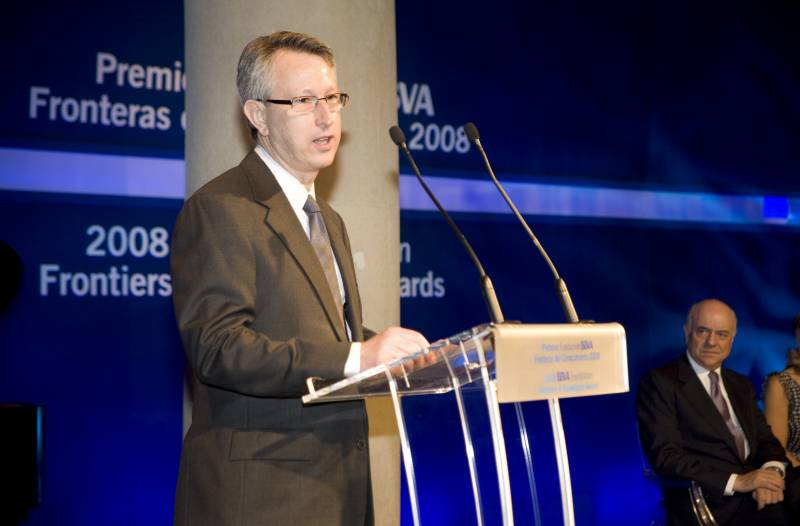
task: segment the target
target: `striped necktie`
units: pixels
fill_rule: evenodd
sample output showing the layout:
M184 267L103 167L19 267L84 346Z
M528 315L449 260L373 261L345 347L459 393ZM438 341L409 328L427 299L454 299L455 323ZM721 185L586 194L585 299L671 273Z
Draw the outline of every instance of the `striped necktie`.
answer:
M710 395L714 403L721 415L727 427L733 436L740 459L744 461L746 448L745 443L746 439L741 428L735 425L727 404L722 395L719 384L719 376L715 371L709 372L710 388Z
M344 328L343 311L343 306L341 298L341 293L334 264L334 257L330 241L324 221L318 205L310 194L303 208L309 218L310 241L323 269L326 278L336 306L339 317L339 321Z

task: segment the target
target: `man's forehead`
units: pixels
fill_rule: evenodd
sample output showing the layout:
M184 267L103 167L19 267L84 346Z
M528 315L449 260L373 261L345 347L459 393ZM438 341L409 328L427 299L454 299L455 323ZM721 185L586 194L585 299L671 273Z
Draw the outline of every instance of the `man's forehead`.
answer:
M335 64L330 63L322 56L307 52L290 49L279 49L274 54L271 61L274 67L282 67L290 69L301 67L308 67L314 69L326 70L336 72Z
M728 308L721 304L707 304L699 306L694 314L693 325L696 327L703 327L716 330L732 330L735 324L733 312Z
M271 79L273 88L277 90L286 89L293 91L313 91L320 88L322 84L331 84L335 86L337 82L336 68L327 63L323 57L307 53L290 50L280 50L275 55L270 73L274 77Z
M698 323L694 325L694 329L696 330L700 329L705 330L719 332L730 332L733 328L731 324L725 324L721 326L709 325L702 323Z

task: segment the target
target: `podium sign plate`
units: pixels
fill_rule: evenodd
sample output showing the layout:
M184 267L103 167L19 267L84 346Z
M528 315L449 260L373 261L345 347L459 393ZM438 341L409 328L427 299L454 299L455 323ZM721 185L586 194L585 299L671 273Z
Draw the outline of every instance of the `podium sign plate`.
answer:
M629 392L625 330L619 323L576 323L572 324L526 324L522 325L502 324L494 326L495 378L499 402L504 403Z

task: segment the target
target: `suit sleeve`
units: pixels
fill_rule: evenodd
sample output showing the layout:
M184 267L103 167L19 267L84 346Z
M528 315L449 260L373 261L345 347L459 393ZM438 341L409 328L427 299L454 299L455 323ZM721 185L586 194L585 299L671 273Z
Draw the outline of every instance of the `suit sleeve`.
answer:
M306 394L305 379L311 376L334 379L341 378L350 346L349 342L317 341L298 336L281 342L251 328L256 313L257 303L257 283L253 233L240 223L241 212L235 198L216 195L196 195L185 203L174 227L171 264L175 313L189 363L200 382L251 396L289 397Z
M786 462L785 450L773 433L766 420L764 415L758 407L756 395L751 383L746 379L742 379L743 387L743 392L747 393L746 401L749 405L755 420L755 436L751 441L750 447L753 454L753 463L757 466L761 466L765 463L771 461Z
M721 496L732 471L715 468L705 457L684 448L676 405L674 384L656 371L651 371L640 380L637 396L637 416L641 443L654 470L666 485L688 485L693 479L699 482L705 487Z

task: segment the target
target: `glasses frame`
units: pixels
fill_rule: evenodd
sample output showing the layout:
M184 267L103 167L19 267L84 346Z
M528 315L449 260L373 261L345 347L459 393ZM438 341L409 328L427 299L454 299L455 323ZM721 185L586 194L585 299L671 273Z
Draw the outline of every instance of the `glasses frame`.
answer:
M322 97L318 97L311 95L306 95L290 98L292 99L263 99L262 103L268 103L284 105L291 105L293 110L297 111L300 113L310 113L315 112L320 101L325 100L327 105L328 103L327 99L332 96L338 96L340 100L340 106L335 110L330 110L330 106L328 106L329 111L339 111L346 106L349 101L350 97L346 92L336 92ZM314 99L314 107L309 111L305 111L299 112L295 107L300 104L300 99Z

